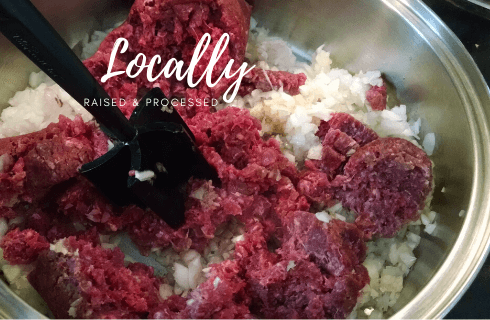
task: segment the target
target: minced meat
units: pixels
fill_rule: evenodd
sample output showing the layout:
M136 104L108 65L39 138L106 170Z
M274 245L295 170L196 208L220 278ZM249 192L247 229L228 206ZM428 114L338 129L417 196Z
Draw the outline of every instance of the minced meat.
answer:
M3 169L0 173L0 187L2 191L0 198L0 207L12 207L17 203L22 201L31 203L42 198L52 187L77 175L80 166L95 159L107 151L107 139L104 134L91 123L85 123L78 115L73 121L61 115L58 123L51 123L47 128L40 131L24 135L0 140L0 155L5 155L8 161L3 161Z
M381 85L383 86L373 86L367 91L366 95L366 99L370 104L373 110L380 111L381 111L386 109L387 101L387 89L385 85Z
M47 250L42 252L34 264L34 270L28 275L28 279L31 284L44 298L53 314L57 318L139 318L146 317L150 309L156 307L159 301L159 287L162 281L153 275L153 268L147 266L140 263L133 263L125 267L123 254L118 247L112 250L102 248L88 241L71 237L62 242L66 253Z
M425 205L425 200L432 189L432 164L425 152L407 140L399 138L380 138L358 149L350 158L345 166L343 175L337 176L333 183L335 190L335 197L341 201L342 205L357 212L356 224L370 237L371 235L391 237L407 222L418 220L421 210Z
M49 249L50 246L47 240L32 229L20 230L17 228L12 230L4 237L0 240L0 246L3 250L3 258L13 265L18 264L28 264L34 261L42 251Z
M213 41L194 69L194 81L198 80L207 68L211 54L219 38L227 32L230 36L230 44L224 51L213 70L213 83L219 77L229 61L233 58L235 70L244 60L250 21L251 7L245 0L205 0L184 2L177 0L136 0L126 21L107 36L101 44L96 54L84 62L93 75L99 80L107 73L111 53L116 39L123 37L129 41L129 49L124 53L118 53L112 71L126 70L128 64L137 54L142 53L149 59L157 54L161 56L161 67L171 59L184 62L183 73L189 67L196 45L205 33L209 33ZM130 101L138 97L138 92L143 88L151 89L157 85L169 97L179 96L188 98L219 98L235 80L223 78L213 87L208 87L203 80L195 89L190 89L185 81L178 81L174 76L168 79L162 76L153 82L149 81L143 72L141 75L133 79L124 74L110 78L102 85L112 98ZM268 91L282 87L285 91L294 94L299 93L299 87L305 83L306 78L304 74L296 75L280 71L265 71L255 68L243 80L239 94L246 95L256 88ZM134 108L133 103L124 103L119 106L128 117ZM193 106L184 115L194 115L197 106ZM161 71L154 69L154 77Z
M117 207L104 198L90 182L77 173L79 166L107 152L107 138L92 124L60 117L60 122L34 134L0 140L0 188L0 216L13 221L17 217L24 218L12 224L2 243L6 259L12 263L32 263L28 280L46 301L56 318L98 318L344 318L350 314L369 278L363 263L366 253L365 240L374 235L391 236L406 222L415 219L432 187L431 162L422 150L404 139L380 138L375 132L348 114L336 112L329 121L321 121L317 135L322 141L322 159L317 161L307 160L301 173L282 153L279 140L260 136L261 124L247 110L231 107L215 112L208 107L175 106L196 137L196 144L208 162L215 167L222 183L219 187L208 181L191 179L187 186L186 223L176 231L151 211L134 206ZM130 43L127 52L118 55L113 70L124 70L138 52L150 57L159 53L164 64L171 58L182 60L187 67L197 42L208 31L214 42L224 33L230 33L231 43L216 66L213 75L219 75L230 58L240 65L244 60L251 8L245 0L136 0L125 23L109 34L93 57L84 62L98 80L106 73L110 54L116 38L123 37ZM141 264L125 265L123 253L117 248L113 250L102 249L98 235L126 231L144 255L154 248L164 249L171 246L178 251L192 248L202 252L220 225L236 219L245 226L244 240L236 242L234 260L213 265L207 280L185 298L174 295L163 301L158 292L163 280L153 276L153 269ZM211 89L203 83L191 89L184 82L163 78L151 83L144 76L131 79L122 74L102 84L112 98L136 99L142 91L158 85L168 97L219 98L230 84L226 81ZM255 67L243 80L239 94L244 95L257 88L263 91L282 89L296 95L307 77L278 71L265 71ZM334 220L324 224L308 211L333 205L336 200L357 213L355 224ZM374 110L385 104L383 88L373 88L367 98ZM48 249L50 243L63 238L61 253ZM196 76L203 74L209 55L196 66ZM134 104L119 105L126 116L131 114Z

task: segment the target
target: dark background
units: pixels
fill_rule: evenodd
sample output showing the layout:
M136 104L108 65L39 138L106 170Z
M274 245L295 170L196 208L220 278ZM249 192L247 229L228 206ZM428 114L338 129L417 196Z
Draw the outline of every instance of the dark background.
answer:
M478 66L488 84L490 84L490 20L464 10L447 1L437 0L423 0L444 22L456 35L461 41L471 55ZM449 319L490 319L490 258L487 260L471 286L461 299L445 318ZM480 14L483 15L486 9L481 8Z

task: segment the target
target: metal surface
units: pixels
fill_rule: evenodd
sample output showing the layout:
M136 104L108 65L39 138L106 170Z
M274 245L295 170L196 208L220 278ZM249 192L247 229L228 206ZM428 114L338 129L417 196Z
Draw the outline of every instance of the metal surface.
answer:
M398 0L366 1L307 0L297 1L257 0L254 17L264 26L293 45L296 53L306 58L322 43L331 52L334 64L352 71L381 69L388 81L396 87L398 100L407 105L410 114L424 118L422 135L429 131L435 132L437 145L434 155L436 182L433 205L434 210L439 213L438 226L432 235L425 234L416 253L419 258L407 279L399 300L393 308L393 318L436 318L444 316L459 298L483 263L490 243L490 205L488 193L490 189L490 137L489 133L490 109L489 90L472 59L454 34L422 3L416 0ZM0 103L5 103L14 91L25 87L28 74L33 68L22 62L21 54L5 49L4 42L0 41L0 81L10 89L0 89ZM14 303L2 314L11 317L40 317L38 313ZM77 24L86 27L78 29L79 33L91 27L89 17L100 17L109 4L97 2L104 10L89 13L83 18L78 10ZM63 7L68 4L57 0L58 5L48 2L50 8L58 13L69 14ZM73 22L58 24L61 32ZM458 215L461 209L466 211L464 218ZM9 310L16 310L23 313L9 313ZM47 8L43 13L50 18ZM447 192L440 192L443 186Z
M470 12L462 10L446 1L436 0L423 0L448 26L459 38L472 57L482 73L487 83L490 83L490 61L488 58L490 55L490 33L486 32L490 27L490 20L476 16ZM445 317L449 319L486 319L490 318L490 306L487 302L490 295L490 258L487 258L482 268L469 288L458 302Z

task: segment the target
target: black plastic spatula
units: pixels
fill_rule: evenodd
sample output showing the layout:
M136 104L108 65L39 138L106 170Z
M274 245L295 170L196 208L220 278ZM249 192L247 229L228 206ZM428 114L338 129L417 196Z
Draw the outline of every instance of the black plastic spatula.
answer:
M122 206L133 203L143 207L148 207L160 216L171 226L175 228L185 222L184 209L186 183L191 176L212 180L219 185L219 180L216 170L209 164L198 150L194 142L194 136L176 110L168 107L162 112L162 106L155 102L164 100L165 96L159 88L153 89L142 98L128 121L119 109L111 103L105 104L84 104L84 100L93 101L112 101L108 95L64 41L34 6L27 0L0 0L0 31L18 48L95 117L104 132L114 140L114 147L101 157L83 166L80 171L90 180L110 199L116 204Z

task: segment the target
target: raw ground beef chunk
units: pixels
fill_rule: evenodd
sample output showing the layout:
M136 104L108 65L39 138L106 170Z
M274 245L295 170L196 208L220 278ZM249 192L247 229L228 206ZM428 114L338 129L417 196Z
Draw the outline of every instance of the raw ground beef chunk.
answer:
M369 239L373 236L392 237L405 223L419 219L419 210L423 208L427 197L432 187L432 163L424 151L407 140L398 138L379 138L375 132L348 114L336 112L328 122L322 121L316 134L322 139L322 160L306 160L305 165L306 169L300 173L300 180L297 185L298 191L308 199L319 209L332 205L332 199L340 200L343 206L357 213L356 223Z
M358 272L362 275L364 269L361 265L365 258L367 249L362 236L362 232L354 224L341 221L342 220L333 220L328 223L324 223L318 220L312 213L297 211L293 215L286 228L288 241L284 244L280 250L284 255L294 251L303 251L308 255L310 260L320 268L324 274L335 276L350 275L354 272Z
M79 116L73 121L61 116L60 122L36 133L0 140L0 216L10 220L20 216L0 243L5 259L12 264L32 264L28 280L44 299L56 318L345 318L350 314L370 276L362 264L366 255L365 241L373 236L393 236L405 222L416 219L432 186L431 162L423 151L406 140L391 138L379 138L375 132L348 114L335 112L329 121L320 123L317 135L322 141L322 160L308 160L302 173L282 154L279 142L273 138L266 139L260 136L261 124L247 110L231 107L215 112L204 106L182 105L175 106L196 137L196 144L208 162L217 169L222 185L214 185L209 181L191 179L187 185L186 222L178 231L171 228L153 212L134 206L116 207L103 197L89 181L79 175L77 168L107 152L107 137L91 123L84 123ZM197 43L205 33L210 33L213 41L195 69L194 82L204 73L217 40L225 33L230 33L230 43L213 70L213 77L218 77L229 60L234 59L236 68L243 62L247 42L251 7L245 0L136 0L125 23L109 34L93 57L84 62L98 80L107 73L111 51L117 38L125 37L130 45L124 54L118 53L112 71L124 70L139 52L149 57L161 55L163 67L171 58L184 61L184 72L188 66ZM163 280L154 276L152 268L139 263L125 264L121 249L107 250L100 246L100 234L126 231L144 255L153 248L164 249L171 246L178 251L192 248L202 253L218 227L231 221L245 230L244 238L236 243L234 260L212 265L207 280L185 298L177 295L162 300L158 291ZM203 82L192 90L183 80L161 78L150 83L144 75L133 79L124 74L111 78L102 85L113 98L135 99L154 86L159 86L167 96L191 99L219 98L235 79L223 80L212 89ZM256 89L267 91L282 88L291 95L297 94L306 80L306 75L254 69L244 77L238 94L245 95ZM358 214L354 224L336 220L324 224L308 211L332 206L337 201ZM386 108L386 87L371 87L366 96L374 111ZM127 117L132 112L133 103L119 106Z
M387 99L387 90L385 85L381 86L372 86L366 93L366 99L370 104L373 110L378 111L384 110L386 109Z
M93 160L107 151L107 139L101 131L95 128L95 124L84 123L80 116L72 120L60 115L59 122L50 124L46 129L29 134L0 140L0 188L2 192L0 196L0 207L13 207L16 203L23 201L31 203L42 198L52 187L77 175L79 166Z
M226 261L214 266L207 281L200 285L199 288L192 292L191 297L187 302L187 306L180 316L183 318L206 319L210 318L215 319L242 319L253 318L249 310L248 305L250 298L246 296L244 289L247 284L245 280L240 277L241 270L237 261Z
M145 318L151 309L159 303L159 288L161 281L153 276L153 268L139 263L134 263L124 267L124 255L119 249L109 250L96 246L92 242L71 237L63 241L64 248L68 253L57 253L53 251L43 251L35 262L33 271L28 275L28 279L32 286L41 294L56 318Z
M165 0L136 0L126 21L107 36L94 56L84 62L87 67L98 80L107 73L111 52L117 39L122 37L128 40L130 48L124 53L118 53L112 71L126 70L128 64L138 53L142 53L149 59L157 54L161 56L160 68L154 68L154 78L171 58L184 62L183 73L189 67L196 45L205 33L209 33L213 40L205 53L195 67L193 77L195 83L207 68L213 50L221 36L227 32L230 36L230 41L213 70L213 84L218 78L231 58L235 61L233 72L243 63L248 38L251 10L251 6L243 0L207 0L195 1ZM235 80L223 78L213 87L209 87L202 80L196 89L189 89L186 80L178 81L174 75L168 79L162 75L154 83L147 80L146 71L133 79L124 74L109 79L102 85L112 98L130 100L137 98L138 92L145 88L150 89L157 85L169 97L177 96L189 98L219 98ZM299 86L305 83L306 75L295 75L285 72L266 71L270 80L267 80L262 70L256 69L244 79L241 94L246 94L257 88L267 91L281 87L292 94L298 94ZM119 106L128 117L134 107L131 102ZM189 114L196 113L189 109Z
M359 147L378 138L378 135L371 129L360 122L350 115L345 113L334 113L329 121L321 121L316 135L322 140L322 149L321 160L307 160L305 164L306 167L313 170L316 168L323 172L327 173L330 179L339 173L350 155L352 155Z
M2 238L0 242L0 246L3 250L3 258L8 261L11 265L20 264L28 264L34 261L42 251L49 249L49 244L46 239L33 230L31 229L26 229L21 231L18 229L13 229Z
M361 146L362 146L378 138L378 136L375 131L365 125L350 115L345 113L333 113L331 119L327 121L321 121L319 128L316 134L321 139L323 140L325 136L331 129L335 130L336 129L340 131L345 133L357 142Z
M321 171L318 171L316 167L312 167L312 168L302 171L300 177L300 181L298 182L297 189L300 194L304 196L320 210L321 209L335 204L331 202L333 198L333 194L331 191L331 183L329 177L329 175Z
M54 200L57 211L77 223L87 228L94 226L101 232L113 232L122 230L124 226L141 218L144 213L134 211L132 206L125 208L121 208L114 205L103 195L97 189L89 180L82 176L78 176L73 180L71 184L66 186L63 191Z
M176 230L168 226L162 219L152 212L146 212L140 220L128 226L128 231L131 238L139 247L145 253L149 253L151 248L165 248L171 246L177 250L183 250L191 248L202 251L211 238L213 238L217 227L222 224L231 220L232 217L242 218L248 208L252 208L254 201L253 196L245 196L238 194L229 194L225 191L221 189L213 187L210 183L199 180L191 182L189 186L191 192L186 204L186 220L183 226ZM142 210L136 208L133 210Z
M353 224L340 221L333 221L325 225L309 212L297 211L281 217L285 229L284 240L274 252L270 246L272 234L276 235L276 230L258 222L249 224L243 240L237 242L234 260L229 260L213 265L206 281L190 294L185 305L178 299L170 299L158 305L150 316L157 318L330 318L344 318L351 312L360 295L360 291L369 281L368 272L362 264L366 254L366 246L363 240L361 231Z
M313 203L317 209L321 209L333 205L333 190L330 182L338 175L342 173L344 166L351 155L355 153L358 148L374 140L378 139L378 135L371 129L360 122L350 115L345 113L334 113L329 121L321 121L316 135L322 140L322 147L321 160L305 160L305 169L299 174L299 181L297 185L298 191Z
M235 258L244 270L248 285L245 289L250 300L250 310L255 316L263 318L344 318L351 312L356 303L362 288L370 281L367 271L362 264L365 258L366 247L362 239L362 232L355 225L339 221L333 221L328 224L323 224L311 213L298 211L290 216L287 223L285 241L275 252L270 252L268 248L267 237L258 226L253 229L245 236L245 241L237 243Z
M351 137L338 129L334 129L330 128L323 138L322 145L322 154L321 160L310 160L317 168L324 172L329 174L330 177L334 176L345 162L348 157L359 147L359 144ZM311 165L308 162L307 167Z
M239 65L243 60L247 42L251 7L244 0L211 0L195 1L165 0L135 0L127 19L124 23L109 34L101 44L95 55L84 62L93 75L98 79L107 73L110 55L116 39L123 37L129 41L129 49L123 54L119 53L115 61L113 70L125 70L129 62L139 53L145 54L148 59L157 54L162 57L161 68L172 58L184 61L185 67L183 71L189 66L195 47L205 33L209 33L214 41L196 66L194 74L194 82L202 75L208 64L212 51L222 34L229 33L230 37L230 43L215 68L214 76L219 76L230 59L234 59ZM141 76L131 79L125 74L111 78L102 85L112 98L135 99L139 89L159 86L168 97L176 95L184 96L187 88L185 81L178 81L175 77L168 79L161 75L155 82L149 82L143 72ZM224 91L225 86L216 86L220 92L213 93L213 88L208 88L209 97L214 96L219 97ZM132 104L121 107L127 116L132 110ZM159 73L161 69L155 68L154 76Z
M368 237L373 235L387 237L393 237L405 222L417 220L420 214L419 210L423 209L426 198L432 189L432 164L425 152L407 140L399 138L380 138L358 149L350 158L345 166L343 175L339 175L332 183L335 188L335 197L341 201L343 206L357 212L356 224L365 232Z

